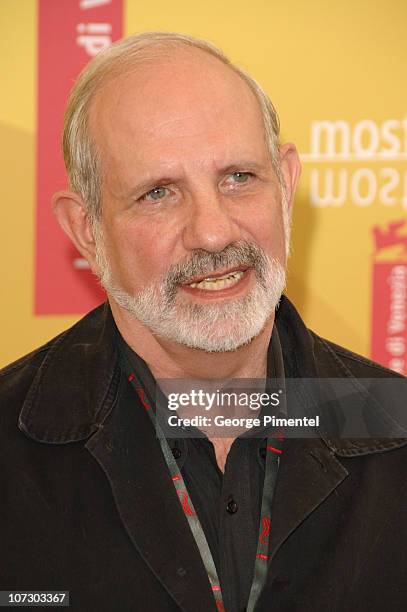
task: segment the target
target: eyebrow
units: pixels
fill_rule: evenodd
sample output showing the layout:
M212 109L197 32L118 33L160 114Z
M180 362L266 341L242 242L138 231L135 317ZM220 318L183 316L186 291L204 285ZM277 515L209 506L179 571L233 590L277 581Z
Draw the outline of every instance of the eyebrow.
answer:
M221 170L221 174L225 174L238 171L252 171L260 173L265 171L265 166L261 164L254 162L243 162L245 161L229 165Z
M139 183L132 187L126 192L125 197L131 197L137 194L147 192L155 187L163 186L179 181L175 176L171 177L167 177L160 175L162 176L156 178L152 177L152 178L145 181Z

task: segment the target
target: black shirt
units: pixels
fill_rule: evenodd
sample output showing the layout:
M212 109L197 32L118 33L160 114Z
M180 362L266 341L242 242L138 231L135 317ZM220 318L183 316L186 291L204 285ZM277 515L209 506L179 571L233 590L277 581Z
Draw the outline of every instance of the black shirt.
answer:
M179 467L209 545L220 581L225 608L227 612L242 612L246 607L250 593L256 556L266 456L266 437L252 437L244 435L233 440L226 462L224 474L219 470L213 445L207 437L187 438L168 438L168 442ZM156 396L156 382L146 363L120 338L119 341L148 395L153 400ZM284 370L281 346L276 326L274 328L267 358L267 378L284 378Z

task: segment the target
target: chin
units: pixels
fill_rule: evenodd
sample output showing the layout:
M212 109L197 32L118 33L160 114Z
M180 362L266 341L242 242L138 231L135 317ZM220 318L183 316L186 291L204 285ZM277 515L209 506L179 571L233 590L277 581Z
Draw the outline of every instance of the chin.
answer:
M189 321L182 322L182 317L178 319L164 329L162 321L159 329L154 330L167 339L190 348L201 350L210 353L222 353L231 352L247 346L257 338L265 329L271 317L271 312L267 317L263 314L257 313L257 316L244 319L238 318L230 318L214 323L203 320L193 322Z

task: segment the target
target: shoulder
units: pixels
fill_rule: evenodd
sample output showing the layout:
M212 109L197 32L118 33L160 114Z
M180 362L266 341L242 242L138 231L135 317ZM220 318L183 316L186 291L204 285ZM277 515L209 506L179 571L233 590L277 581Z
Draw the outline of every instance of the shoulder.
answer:
M344 377L365 378L404 378L403 376L378 364L371 360L322 337L307 327L297 310L286 296L282 296L280 305L276 315L276 322L282 346L284 359L287 361L288 369L292 376L310 378L316 377L325 378L340 378Z
M68 356L70 347L76 343L80 345L87 341L89 334L94 327L100 327L103 319L104 309L102 305L89 313L72 326L33 351L4 367L0 371L0 417L7 404L17 406L23 402L33 382L41 371L45 369L50 357L57 352L59 361L64 359L64 354Z
M18 389L25 390L35 377L43 362L49 352L55 344L67 334L67 330L31 352L6 366L0 370L0 398L3 398L11 392L15 393Z
M350 374L357 378L386 378L390 377L399 378L404 378L402 375L344 347L339 345L320 336L311 330L309 330L314 346L315 357L319 362L323 363L328 356L335 361L337 367L343 371L343 374Z
M80 433L92 431L98 415L109 410L116 395L118 372L116 341L116 327L108 304L104 304L89 313L73 326L34 351L3 369L0 373L0 434L10 446L13 436L21 436L21 432L36 441L53 442L76 438Z
M55 338L23 357L0 370L0 442L4 459L10 449L21 449L21 443L25 438L18 428L18 422L20 413L27 397L28 397L44 361L52 348L61 335Z

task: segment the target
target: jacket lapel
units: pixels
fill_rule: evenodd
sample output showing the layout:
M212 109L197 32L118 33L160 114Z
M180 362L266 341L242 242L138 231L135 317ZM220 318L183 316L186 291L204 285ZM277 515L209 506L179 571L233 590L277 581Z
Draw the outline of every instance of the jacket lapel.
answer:
M286 439L285 448L281 461L273 503L270 548L270 562L275 557L283 543L290 535L343 481L348 476L348 472L334 456L324 442L318 438L312 439Z
M79 323L52 342L27 394L19 419L19 428L29 437L37 441L56 444L88 439L85 446L102 468L110 484L119 515L133 544L161 583L184 612L206 612L216 609L208 577L192 534L179 502L152 425L117 363L116 340L116 329L109 307L104 305L90 313Z
M216 609L208 577L199 552L180 504L152 424L126 379L122 376L119 393L119 402L96 434L87 441L86 447L98 462L108 478L119 514L131 540L144 560L181 609L187 612L206 612Z

